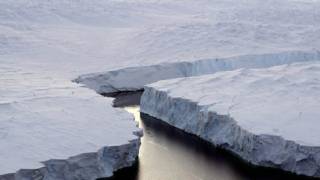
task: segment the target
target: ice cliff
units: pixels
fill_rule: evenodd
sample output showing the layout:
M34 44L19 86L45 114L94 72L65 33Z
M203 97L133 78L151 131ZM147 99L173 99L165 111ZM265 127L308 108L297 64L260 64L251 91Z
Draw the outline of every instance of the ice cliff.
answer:
M313 61L320 59L320 51L289 51L291 52L286 52L271 54L250 55L230 57L231 58L221 58L200 60L191 62L185 62L169 63L147 66L133 67L100 73L94 73L81 76L74 81L80 83L81 83L101 94L123 91L134 91L143 89L143 86L160 80L182 77L199 76L199 75L210 74L222 71L228 71L243 68L265 68L278 65L288 64L296 62Z
M171 125L190 133L194 134L215 145L230 151L246 161L256 165L277 168L299 174L316 177L320 177L320 129L319 113L320 95L320 62L310 62L279 66L267 69L242 69L234 71L222 72L210 75L161 81L146 86L141 101L141 111L164 121Z

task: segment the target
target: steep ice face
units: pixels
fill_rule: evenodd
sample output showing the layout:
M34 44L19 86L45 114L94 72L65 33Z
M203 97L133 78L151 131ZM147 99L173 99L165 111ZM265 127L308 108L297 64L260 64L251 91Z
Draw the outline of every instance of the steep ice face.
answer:
M182 77L199 76L199 75L210 74L223 71L228 71L243 68L265 68L278 65L288 64L296 62L317 61L320 59L320 52L316 51L305 52L303 51L294 51L290 52L286 52L273 54L253 55L239 56L227 58L221 58L200 60L191 62L185 62L169 63L147 66L126 68L113 71L83 75L76 79L75 82L81 83L92 89L93 89L99 93L108 93L122 91L134 91L143 89L143 86L160 80Z
M5 163L0 164L0 179L9 179L14 177L14 180L42 178L50 180L57 179L73 180L78 179L86 179L93 180L100 177L107 177L112 175L113 171L133 164L138 154L139 144L139 137L135 135L139 131L132 117L122 110L113 109L111 99L101 97L94 92L64 79L54 78L46 74L38 74L7 66L0 65L0 161Z
M250 163L261 166L274 167L300 174L311 176L320 177L320 135L319 130L320 78L320 63L315 62L279 66L267 69L243 69L227 72L222 72L211 75L162 81L146 86L141 101L141 111L164 121L176 127L198 136L216 145L231 151Z

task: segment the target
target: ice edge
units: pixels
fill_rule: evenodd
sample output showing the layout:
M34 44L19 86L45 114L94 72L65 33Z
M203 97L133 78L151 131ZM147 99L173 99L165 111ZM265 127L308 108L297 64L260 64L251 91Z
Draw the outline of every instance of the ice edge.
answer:
M254 165L280 169L301 175L316 177L320 177L320 147L315 147L300 145L293 141L289 141L279 136L267 135L259 135L251 133L241 127L229 115L220 115L215 112L207 110L206 106L201 106L196 103L182 98L170 97L166 92L160 91L147 85L141 99L141 112L145 113L162 120L171 125L187 132L198 136L214 145L230 151L242 159Z
M196 76L215 73L221 71L228 71L243 68L265 68L280 65L288 64L297 62L316 61L320 61L320 51L287 51L287 52L252 55L247 55L224 58L207 59L190 62L166 63L148 66L136 67L132 67L110 71L83 75L74 80L75 82L83 84L89 88L94 89L98 94L126 91L135 91L143 89L144 85L152 83L161 80L183 77L187 77Z
M176 111L170 110L169 106L161 110L156 104L150 104L152 99L146 99L152 88L144 85L163 80L175 78L196 76L215 73L221 71L228 71L243 68L266 68L279 65L289 64L297 62L316 61L320 60L320 51L289 51L287 52L238 56L226 58L207 59L190 62L183 62L159 64L155 65L138 67L132 67L110 71L83 75L73 81L83 84L89 88L93 89L100 94L127 91L134 91L146 89L141 101L141 111L155 117L165 121L171 125L196 135L216 145L224 148L232 152L252 164L267 167L272 167L295 173L309 176L320 177L320 147L301 146L292 141L288 141L279 136L265 135L254 135L238 126L232 118L219 115L213 112L207 111L205 107L198 107L196 103L187 101L189 105L198 110L197 116L193 116L189 113L192 109L185 111ZM189 119L201 117L202 120L208 120L198 124L196 132L186 128L177 126L173 121L170 123L168 119L181 114L188 114ZM220 125L215 124L214 129L220 130L212 134L202 134L212 128L208 122L218 118ZM167 116L166 109L171 111L171 116ZM176 98L169 101L176 105ZM158 99L157 102L163 102L164 99ZM199 123L194 121L189 121L189 123ZM183 107L177 106L178 109ZM240 139L239 143L235 142ZM185 124L191 126L191 124Z
M140 137L125 144L117 146L109 146L101 148L97 152L85 153L71 157L67 159L63 160L57 159L53 159L43 162L43 167L36 169L22 169L14 173L2 175L0 176L0 180L32 179L40 180L54 180L61 179L70 180L81 179L94 180L98 178L107 177L112 176L114 172L122 168L132 166L136 160L139 151L140 141Z

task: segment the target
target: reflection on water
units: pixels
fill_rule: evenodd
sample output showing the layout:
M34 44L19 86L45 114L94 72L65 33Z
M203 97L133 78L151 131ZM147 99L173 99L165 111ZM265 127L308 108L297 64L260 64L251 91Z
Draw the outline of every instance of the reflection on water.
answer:
M138 162L132 167L121 170L115 173L114 177L107 179L118 180L305 180L307 178L285 173L277 170L262 168L256 168L248 165L232 155L222 150L216 148L196 137L168 125L159 120L142 113L140 114L138 105L141 92L133 95L127 94L118 96L114 103L117 107L122 107L135 116L135 120L139 122L139 126L144 129L144 135L141 140L141 144Z
M139 126L144 129L144 136L142 139L142 146L140 147L139 158L139 170L136 179L139 180L168 180L181 179L185 180L212 179L213 176L217 179L221 179L222 176L224 180L242 179L237 177L237 175L222 163L219 163L219 158L215 158L213 162L209 154L208 149L203 149L199 144L198 139L192 136L188 137L185 133L174 128L168 128L166 124L156 123L152 117L142 114L143 121L141 120L138 106L125 107L125 109L134 114L135 119L139 121Z

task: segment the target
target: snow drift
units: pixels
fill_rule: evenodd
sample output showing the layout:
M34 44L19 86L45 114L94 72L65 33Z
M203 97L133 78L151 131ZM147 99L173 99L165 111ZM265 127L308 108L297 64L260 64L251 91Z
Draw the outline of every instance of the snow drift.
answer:
M316 177L320 177L320 129L319 113L320 95L320 63L313 62L279 66L267 69L243 69L190 78L183 78L161 81L146 86L141 101L141 111L164 121L171 125L190 133L194 134L215 145L228 150L250 163L260 166L277 168L299 174Z

